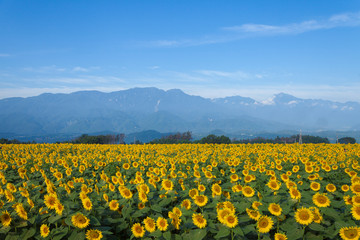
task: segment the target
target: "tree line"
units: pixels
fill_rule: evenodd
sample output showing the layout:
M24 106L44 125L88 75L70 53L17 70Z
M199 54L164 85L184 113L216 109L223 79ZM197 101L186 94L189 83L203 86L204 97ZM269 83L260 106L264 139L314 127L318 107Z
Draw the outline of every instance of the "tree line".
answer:
M278 136L274 139L265 138L259 137L251 139L231 139L225 135L218 136L211 134L198 140L193 140L192 133L189 131L181 133L177 131L177 133L168 135L158 139L155 139L149 142L151 144L179 144L183 143L206 144L235 144L239 143L246 144L265 143L286 144L299 143L300 135L294 135L290 137L280 137ZM122 134L94 135L82 134L82 135L70 141L66 141L63 143L84 144L125 144L125 134L121 133ZM330 143L329 139L317 136L304 135L300 137L302 138L302 143ZM35 141L29 142L22 142L16 139L8 140L10 139L0 138L0 144L25 144L36 143ZM352 144L356 143L356 139L352 137L344 137L337 140L338 143L347 144ZM138 140L131 144L142 144L142 142Z

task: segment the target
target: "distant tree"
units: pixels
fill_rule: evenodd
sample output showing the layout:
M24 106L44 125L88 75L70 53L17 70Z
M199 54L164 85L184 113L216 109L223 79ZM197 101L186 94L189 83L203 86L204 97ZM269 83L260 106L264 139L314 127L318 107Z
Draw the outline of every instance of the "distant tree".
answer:
M191 143L192 135L193 134L189 131L182 133L178 132L174 134L171 134L167 136L165 136L159 139L155 139L150 142L150 143L155 144L168 144L187 143Z
M226 136L222 135L223 136L217 136L213 134L211 134L206 137L202 138L199 142L199 143L203 143L218 144L230 144L231 142L230 138Z
M340 138L338 141L339 143L346 144L354 144L356 143L356 139L352 137L342 137L344 138Z
M108 134L110 135L102 135L90 136L87 134L82 134L81 136L73 140L72 143L79 144L124 144L124 142L125 134L120 134L114 135Z

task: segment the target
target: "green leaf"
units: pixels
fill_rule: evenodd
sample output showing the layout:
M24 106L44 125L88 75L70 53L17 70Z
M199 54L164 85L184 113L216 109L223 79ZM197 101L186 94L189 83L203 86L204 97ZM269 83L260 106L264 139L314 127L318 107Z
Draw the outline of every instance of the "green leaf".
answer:
M305 239L318 240L323 240L323 236L319 235L316 235L310 232L307 232L305 235Z
M101 226L101 224L99 220L94 216L90 215L89 217L90 221L90 224L94 226Z
M57 221L63 217L60 215L57 215L49 217L48 222L52 224L53 223Z
M7 226L2 226L4 227L0 228L0 234L7 234L5 233L10 232L8 231L12 228L10 226L6 227Z
M6 240L17 240L21 239L19 235L16 235L12 233L13 234L8 234L5 239Z
M182 240L182 237L180 235L176 234L175 235L175 240Z
M122 211L124 218L126 218L130 217L131 212L132 210L131 206L127 207L124 207Z
M238 202L234 203L234 205L238 213L240 214L246 211L246 208L248 208L252 205L251 204L250 202L246 202L242 201L243 202Z
M171 201L171 199L170 198L167 198L163 199L163 200L159 202L159 206L164 207L168 205Z
M153 210L160 213L162 212L162 208L158 205L152 205L151 208Z
M326 229L324 227L317 223L313 223L309 225L309 228L312 230L320 232L322 232Z
M68 234L68 228L58 228L51 231L53 235L53 236L52 240L60 240ZM84 238L82 238L82 239L78 237L76 240L81 240L85 238L85 234L84 233Z
M236 235L240 236L244 236L244 233L240 227L239 226L235 228L234 227L233 231Z
M36 229L35 228L31 228L29 229L24 231L21 235L21 239L24 240L28 239L34 236L36 232Z
M171 240L171 235L170 231L167 231L163 233L163 237L167 240Z
M190 231L190 235L193 240L200 240L204 238L207 234L207 231L204 229L198 229Z
M158 238L162 236L162 232L159 230L157 230L149 234L149 236Z
M230 230L227 228L221 228L215 237L217 239L228 236L230 234Z
M294 228L294 226L292 231L287 231L287 235L288 239L294 240L297 239L302 238L304 233L303 230L304 229Z
M71 235L69 236L68 240L76 240L85 239L85 233L83 232L72 231Z

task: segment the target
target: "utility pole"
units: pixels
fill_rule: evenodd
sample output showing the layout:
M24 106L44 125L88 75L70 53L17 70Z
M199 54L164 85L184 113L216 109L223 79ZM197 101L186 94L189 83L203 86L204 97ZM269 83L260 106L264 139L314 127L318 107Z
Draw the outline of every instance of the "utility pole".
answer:
M302 144L302 133L300 129L299 140L299 144Z

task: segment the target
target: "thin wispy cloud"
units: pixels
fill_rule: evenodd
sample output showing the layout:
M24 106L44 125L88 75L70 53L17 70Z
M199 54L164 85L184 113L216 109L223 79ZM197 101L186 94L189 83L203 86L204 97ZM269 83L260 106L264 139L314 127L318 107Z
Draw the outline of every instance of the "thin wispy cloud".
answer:
M360 26L360 12L355 13L346 13L342 14L334 15L324 20L309 20L298 23L294 23L285 25L277 25L255 24L245 24L238 26L226 27L222 29L227 31L231 31L243 33L253 33L277 35L278 34L299 34L311 31L336 28L341 27Z
M356 27L360 26L360 12L355 12L351 13L345 13L333 15L327 18L319 20L317 19L311 19L300 22L281 25L258 24L250 23L220 28L221 32L216 34L216 33L195 39L160 40L148 42L147 46L158 47L175 47L194 46L230 42L250 37L259 36L288 35L293 34L291 35L301 34L306 32L345 27Z
M10 57L12 55L4 53L0 53L0 57Z
M77 66L78 67L75 67L71 70L74 72L89 72L90 70L86 68Z
M45 73L64 72L68 69L61 67L59 67L55 65L50 65L52 66L33 67L26 67L22 69L24 71L38 73Z

